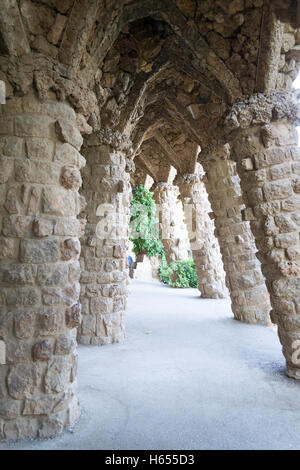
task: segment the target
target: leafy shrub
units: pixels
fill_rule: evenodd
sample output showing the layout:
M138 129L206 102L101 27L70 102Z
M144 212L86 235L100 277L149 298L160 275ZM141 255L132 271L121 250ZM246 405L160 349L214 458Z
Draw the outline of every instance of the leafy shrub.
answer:
M191 259L184 261L172 262L169 266L164 258L159 268L159 277L162 282L169 285L173 287L182 288L186 288L190 287L197 288L198 284L197 276L193 260Z
M173 287L191 287L198 288L198 283L196 271L194 265L194 260L188 260L187 261L183 261L171 263L171 268L174 272L173 281L172 283Z
M156 212L156 206L153 198L153 194L144 187L144 185L140 185L135 188L131 203L130 214L131 212L130 221L130 239L133 244L133 253L138 254L143 253L150 257L153 256L159 256L164 259L164 248L160 236L158 226L158 218Z
M158 270L159 278L163 283L170 285L172 285L171 277L172 271L165 258L163 258Z

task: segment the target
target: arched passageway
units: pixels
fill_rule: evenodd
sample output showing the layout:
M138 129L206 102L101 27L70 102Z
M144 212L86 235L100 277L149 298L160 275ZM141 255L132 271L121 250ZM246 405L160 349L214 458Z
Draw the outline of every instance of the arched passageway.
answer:
M100 345L122 341L124 337L124 316L128 294L128 267L127 262L130 177L137 167L152 177L160 188L166 183L170 165L177 170L175 182L183 202L188 200L194 217L198 215L207 229L198 232L202 243L193 249L202 297L222 297L224 278L217 268L221 253L235 318L248 323L276 323L286 362L287 376L300 378L299 345L299 154L295 129L299 114L296 96L290 91L299 61L299 7L297 1L241 0L210 2L163 0L122 1L54 0L0 0L2 14L0 20L0 151L0 196L1 200L0 273L0 435L7 439L22 437L50 437L75 422L79 413L76 386L77 362L76 335L80 343ZM214 227L205 209L209 197L218 243L211 243ZM199 165L206 171L205 177L200 176ZM109 218L109 231L104 227Z

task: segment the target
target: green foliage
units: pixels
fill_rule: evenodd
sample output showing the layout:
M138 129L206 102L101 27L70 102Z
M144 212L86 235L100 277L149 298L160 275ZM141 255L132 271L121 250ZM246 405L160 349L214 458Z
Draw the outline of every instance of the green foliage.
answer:
M133 244L133 252L136 254L143 253L150 257L153 256L160 256L162 260L159 269L159 277L162 282L171 286L184 288L191 287L198 287L198 282L193 260L192 259L185 261L175 262L168 264L165 257L164 250L158 227L158 221L155 202L153 198L153 194L142 185L140 185L135 189L131 203L130 230L130 239Z
M172 284L171 278L172 270L169 266L165 258L164 258L161 263L158 270L159 277L162 282L169 285L173 285Z
M186 288L191 287L196 288L198 287L198 283L196 271L194 265L194 261L191 259L184 261L173 262L168 265L165 259L163 259L158 271L160 280L164 283L169 285L173 287L182 288Z
M171 268L176 275L174 276L173 287L191 287L198 288L198 283L196 271L194 265L194 260L186 260L188 261L183 261L171 263Z
M135 189L131 203L130 230L130 239L133 244L133 252L136 254L143 253L150 257L153 256L157 256L164 257L164 248L160 236L158 226L158 221L155 202L153 198L153 194L142 185L138 185Z

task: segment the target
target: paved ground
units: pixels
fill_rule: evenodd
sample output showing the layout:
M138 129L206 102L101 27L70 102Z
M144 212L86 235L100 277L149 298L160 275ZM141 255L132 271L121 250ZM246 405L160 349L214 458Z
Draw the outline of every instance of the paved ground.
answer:
M243 324L233 320L229 300L212 300L200 299L195 289L174 289L158 284L135 282L132 287L127 317L127 343L102 347L92 347L80 346L79 388L82 407L81 419L74 429L53 440L34 442L25 441L15 444L6 445L0 444L0 449L204 449L300 449L300 383L284 376L284 362L275 329Z

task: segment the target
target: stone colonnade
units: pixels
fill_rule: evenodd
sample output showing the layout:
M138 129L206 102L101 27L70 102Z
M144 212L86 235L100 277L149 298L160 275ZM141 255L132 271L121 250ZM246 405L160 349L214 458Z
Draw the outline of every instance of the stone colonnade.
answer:
M227 294L227 290L225 284L225 274L223 269L219 245L214 235L214 225L208 214L210 210L208 199L205 187L199 174L176 175L174 182L179 188L180 196L183 203L186 221L189 234L191 248L198 278L198 287L203 298L224 298Z
M87 138L83 151L88 163L83 172L83 196L78 195L82 181L80 171L85 166L85 159L80 153L83 139L76 125L76 115L70 105L52 100L41 103L32 95L16 98L1 106L0 125L0 231L0 437L7 439L26 437L53 437L75 422L79 414L78 400L76 394L76 332L80 341L86 344L105 344L123 339L128 276L127 251L130 190L129 178L130 162L123 147L114 134L100 131ZM259 95L250 101L234 105L224 124L240 180L246 209L242 205L234 165L230 160L218 161L215 167L209 169L207 182L236 317L245 321L267 321L267 298L254 254L253 240L246 220L250 221L272 304L271 319L277 323L289 377L300 378L299 226L300 190L299 164L300 154L293 122L298 113L289 93L269 96ZM189 225L191 246L198 274L199 286L203 297L223 297L226 292L218 243L214 237L214 224L208 215L209 205L205 188L200 175L177 175L174 183L178 185L182 202L190 205L196 225ZM81 249L79 237L82 241L81 270L79 260ZM227 197L220 198L220 191L226 192ZM80 282L82 310L79 302Z
M222 255L223 263L226 274L226 284L229 289L234 317L238 320L251 323L270 324L269 312L271 308L268 294L262 274L260 264L256 257L256 249L254 239L248 222L243 220L243 211L245 207L243 202L239 178L236 171L236 163L230 159L229 145L225 145L216 149L203 164L206 173L205 181L216 227L216 235L218 239Z

